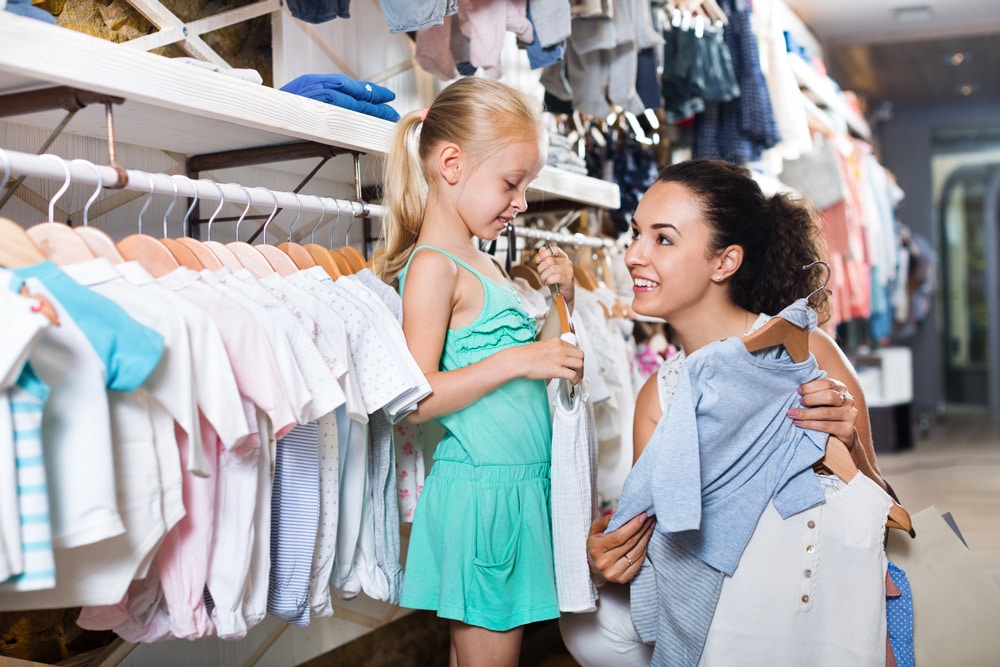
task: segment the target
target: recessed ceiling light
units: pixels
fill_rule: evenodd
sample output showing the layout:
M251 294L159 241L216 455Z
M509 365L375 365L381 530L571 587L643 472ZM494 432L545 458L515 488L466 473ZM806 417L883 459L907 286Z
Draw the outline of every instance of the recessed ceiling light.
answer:
M932 11L930 6L926 4L915 4L911 5L902 5L893 8L893 15L895 20L899 22L913 22L926 21L932 19Z
M971 62L972 54L964 52L955 52L946 57L947 62L951 65L956 67Z
M962 96L967 97L978 91L979 85L974 83L968 84L962 84L956 88L957 93Z

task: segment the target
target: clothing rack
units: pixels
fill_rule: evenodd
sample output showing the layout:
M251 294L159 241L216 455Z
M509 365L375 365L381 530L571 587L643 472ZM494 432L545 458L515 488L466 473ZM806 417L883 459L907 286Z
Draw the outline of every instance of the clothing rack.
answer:
M595 248L614 248L615 242L609 239L588 236L578 233L574 234L548 231L529 227L513 226L515 235L520 237L553 242L554 243Z
M265 210L292 209L303 213L350 214L353 218L382 217L383 206L362 202L273 190L260 186L247 187L236 183L223 184L204 179L192 179L185 176L128 169L124 189L139 191L164 196L179 196L234 204L255 206ZM0 148L0 169L5 170L9 162L11 176L27 176L95 186L116 182L120 174L112 167L98 165L85 161L70 161L57 156L42 156Z

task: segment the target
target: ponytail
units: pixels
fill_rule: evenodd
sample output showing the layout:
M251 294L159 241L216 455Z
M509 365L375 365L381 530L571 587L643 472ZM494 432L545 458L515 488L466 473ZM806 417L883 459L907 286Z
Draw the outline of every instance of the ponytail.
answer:
M380 240L383 250L375 260L375 272L385 283L396 284L399 271L405 266L417 240L423 220L423 212L426 204L428 188L419 151L419 140L422 121L421 112L415 111L404 116L399 122L389 150L384 160L383 197L384 216L381 222Z

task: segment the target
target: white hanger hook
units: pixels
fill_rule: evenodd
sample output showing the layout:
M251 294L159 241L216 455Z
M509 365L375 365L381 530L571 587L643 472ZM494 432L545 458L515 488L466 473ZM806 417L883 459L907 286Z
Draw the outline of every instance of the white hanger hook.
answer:
M224 191L221 185L212 181L206 181L216 187L219 191L220 199L219 204L215 210L211 215L207 223L207 240L211 240L211 227L216 217L221 210L225 203Z
M242 185L237 183L233 183L242 190L246 198L246 205L244 209L237 220L235 232L237 242L239 239L239 227L251 207L251 197L248 189Z
M298 222L301 216L302 210L302 202L299 194L296 192L294 195L296 199L297 207L297 211L295 219L292 222L289 227L287 241L292 243L292 232L294 228Z
M271 196L274 202L274 206L270 214L263 225L261 233L262 243L267 244L267 228L278 212L279 206L276 194L271 189L261 188L268 194Z
M337 214L335 219L331 227L331 233L330 237L329 246L331 249L334 248L334 242L335 244L334 236L342 214L343 210L339 199L335 199L337 207Z
M350 232L356 219L355 211L354 206L354 202L350 202L350 209L351 215L344 237L344 241L343 246L345 247L350 244Z
M174 207L178 197L179 188L176 181L170 176L170 180L173 190L173 196L165 212L162 220L163 232L163 238L167 238L169 235L168 233L167 220L170 213Z
M326 216L326 207L324 197L318 196L319 201L321 205L322 209L321 215L319 219L314 225L310 233L310 242L314 242L315 232L324 220Z
M51 159L59 162L63 169L65 174L65 180L63 184L50 200L48 207L48 222L55 223L54 214L55 204L66 191L69 187L71 182L71 175L69 165L64 159L59 156L51 154L44 154L40 157Z
M149 178L149 192L143 204L138 217L138 230L139 234L142 234L142 223L143 217L150 204L155 191L155 183L150 175Z
M189 235L189 217L197 204L199 199L198 191L194 181L185 175L179 174L170 177L173 178L183 178L190 184L194 192L193 201L187 209L184 215L182 223L182 233L185 237Z
M93 168L97 178L97 187L86 203L83 210L83 226L89 226L89 211L91 206L101 193L103 189L103 178L99 168L93 163L87 160L81 159L74 159L72 163L81 163Z

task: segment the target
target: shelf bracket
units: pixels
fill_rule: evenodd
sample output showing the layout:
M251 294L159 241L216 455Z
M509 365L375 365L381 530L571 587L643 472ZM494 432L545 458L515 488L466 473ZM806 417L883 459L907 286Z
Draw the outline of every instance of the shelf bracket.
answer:
M298 193L332 157L347 154L354 156L356 176L359 168L357 164L361 153L315 142L297 142L287 144L241 149L189 156L186 169L188 177L196 180L201 172L229 168L245 167L282 161L315 158L319 158L319 162L314 167L292 191ZM197 239L202 219L191 219L191 234ZM244 216L243 220L264 219L273 216L269 214ZM263 230L263 224L256 229L247 242L252 243ZM221 222L237 219L216 217L214 222Z

